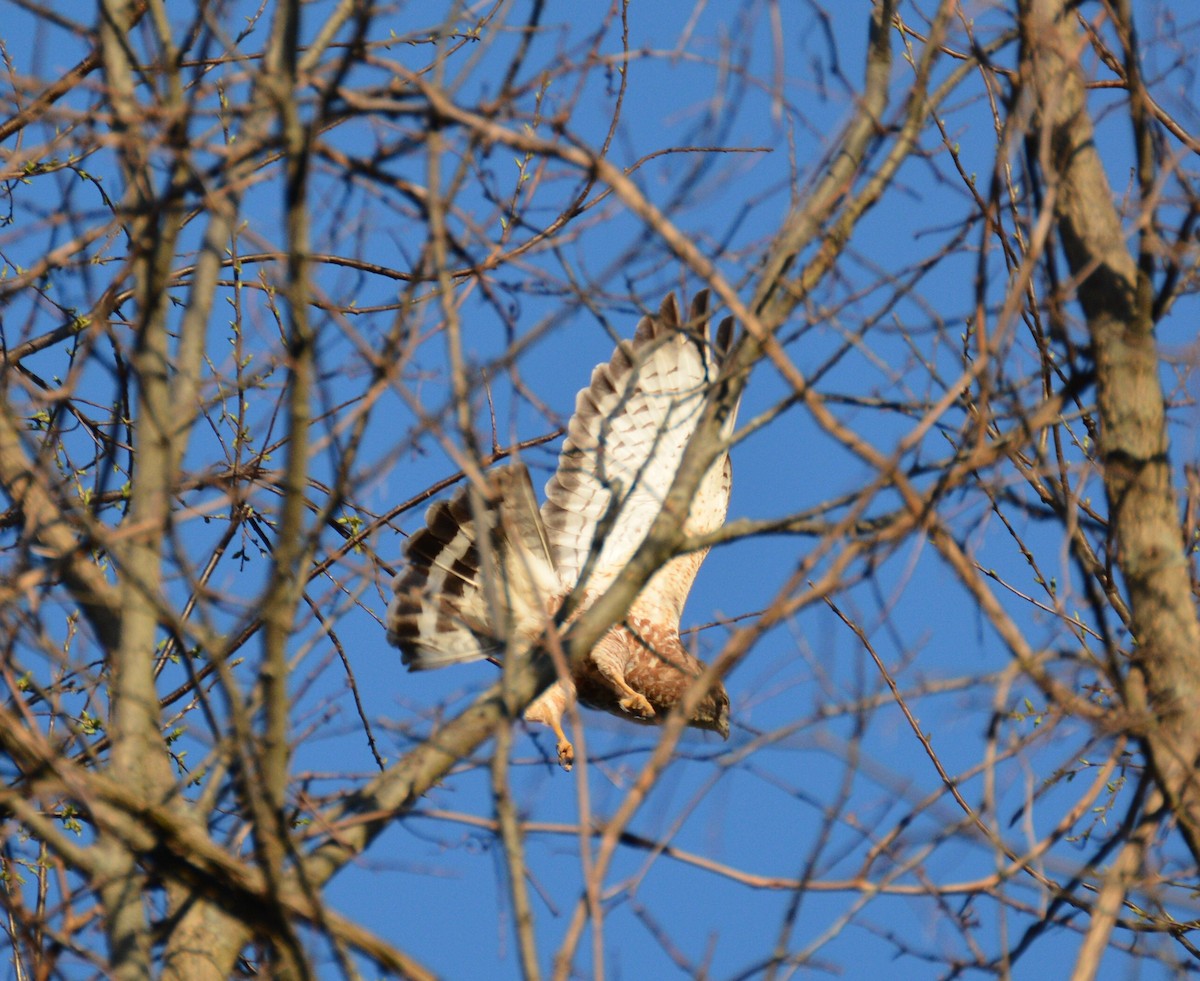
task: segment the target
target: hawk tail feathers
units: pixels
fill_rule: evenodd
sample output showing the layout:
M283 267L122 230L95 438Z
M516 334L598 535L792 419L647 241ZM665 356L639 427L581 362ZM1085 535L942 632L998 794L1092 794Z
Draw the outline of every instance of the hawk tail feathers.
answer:
M450 500L436 502L427 510L425 527L411 536L404 550L407 567L393 582L394 595L388 609L386 623L388 642L401 649L403 662L411 670L425 670L478 659L503 650L507 638L545 617L549 596L561 593L528 471L522 464L511 464L487 473L488 491L472 503L469 485L461 487Z

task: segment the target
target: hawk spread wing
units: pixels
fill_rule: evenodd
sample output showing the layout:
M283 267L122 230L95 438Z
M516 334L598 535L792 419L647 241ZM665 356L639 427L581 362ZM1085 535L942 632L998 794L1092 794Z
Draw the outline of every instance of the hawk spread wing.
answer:
M527 469L516 463L490 471L485 488L461 487L450 500L431 505L424 528L410 538L404 550L408 568L396 578L386 621L389 642L401 648L404 663L416 671L525 648L535 643L568 596L580 586L580 609L611 586L642 542L671 485L731 341L733 323L727 318L710 339L707 292L699 293L684 321L672 293L667 296L656 316L643 317L631 342L621 342L608 363L595 367L589 385L579 393L558 464L539 511ZM607 633L591 652L529 707L525 718L549 724L557 734L560 763L569 770L574 751L562 731L561 717L571 699L641 723L659 720L679 701L704 668L679 642L679 616L705 553L695 552L674 558L658 571L636 598L624 622ZM732 472L727 454L721 454L702 480L685 521L685 530L693 535L715 530L725 521ZM706 695L688 724L728 735L728 697L720 682Z

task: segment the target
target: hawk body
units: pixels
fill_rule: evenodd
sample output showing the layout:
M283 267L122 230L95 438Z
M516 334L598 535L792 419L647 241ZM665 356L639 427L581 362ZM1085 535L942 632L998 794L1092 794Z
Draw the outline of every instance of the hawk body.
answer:
M580 391L555 474L546 485L546 501L539 509L527 469L515 463L488 472L485 487L465 486L428 509L425 525L405 545L407 568L393 583L394 595L387 614L388 637L412 671L527 651L537 642L569 596L581 585L577 610L583 610L621 575L661 508L730 344L733 322L723 321L714 340L709 338L707 292L694 299L688 318L682 321L673 293L666 297L657 316L643 317L631 342L621 342L608 363L595 367L589 386ZM624 622L608 631L586 657L573 659L569 676L560 679L530 705L525 718L550 725L557 735L559 760L569 770L575 754L561 727L570 700L641 723L662 721L706 667L683 647L679 637L679 620L705 551L676 556L659 569L635 599ZM702 479L683 526L689 536L714 531L724 523L730 494L731 466L723 452ZM728 735L728 696L719 681L705 695L688 724ZM724 436L732 432L732 412Z

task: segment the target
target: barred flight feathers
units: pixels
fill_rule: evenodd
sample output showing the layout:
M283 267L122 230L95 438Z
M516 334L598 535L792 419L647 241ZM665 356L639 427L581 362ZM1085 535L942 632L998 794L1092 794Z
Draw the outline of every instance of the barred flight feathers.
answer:
M388 642L401 648L403 664L416 671L479 659L500 649L505 644L505 625L515 632L539 630L547 609L561 593L529 475L523 464L500 467L488 474L488 494L479 501L487 537L479 537L468 486L461 487L449 501L435 502L426 512L426 527L412 536L405 547L406 570L393 581L394 594L386 618ZM499 575L484 575L490 560ZM479 541L489 543L482 556Z
M585 588L597 596L615 580L644 539L665 498L730 343L733 321L722 322L715 347L708 338L708 292L703 290L694 298L687 321L681 322L674 294L667 294L658 314L641 319L632 343L621 343L610 362L594 369L590 385L579 393L556 473L548 483L542 513L555 562L566 586L574 588L591 557ZM699 502L715 528L723 522L728 492L723 502L706 493ZM596 530L616 499L616 512L608 517L611 530L602 543L595 541Z

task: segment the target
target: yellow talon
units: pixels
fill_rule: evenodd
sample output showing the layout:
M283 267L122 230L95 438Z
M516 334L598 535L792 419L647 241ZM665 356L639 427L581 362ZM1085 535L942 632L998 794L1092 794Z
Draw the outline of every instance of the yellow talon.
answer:
M635 692L619 700L620 707L629 714L645 718L651 718L655 716L655 711L648 701L642 694Z

